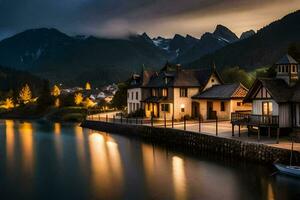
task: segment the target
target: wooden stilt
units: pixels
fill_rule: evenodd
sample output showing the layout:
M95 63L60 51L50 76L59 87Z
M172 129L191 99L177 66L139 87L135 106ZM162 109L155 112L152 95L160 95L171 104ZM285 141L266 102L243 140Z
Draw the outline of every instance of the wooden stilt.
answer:
M172 115L172 128L174 128L174 115Z
M201 133L201 118L199 114L199 133Z
M186 117L184 115L184 130L186 130Z
M280 128L278 126L277 131L277 136L276 143L279 144L279 140Z
M216 115L216 136L218 136L218 117Z
M167 124L166 126L166 113L164 113L164 126L166 129Z
M271 127L268 127L268 136L270 139L271 135Z
M232 137L234 137L234 124L232 124Z
M258 127L258 141L260 141L260 127Z
M238 129L239 137L241 137L241 126L239 124L239 131Z

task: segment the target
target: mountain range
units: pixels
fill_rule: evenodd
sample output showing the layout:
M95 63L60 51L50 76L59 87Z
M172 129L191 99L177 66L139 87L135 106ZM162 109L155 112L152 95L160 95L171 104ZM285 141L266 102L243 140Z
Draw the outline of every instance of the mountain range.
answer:
M239 39L235 33L222 25L217 25L215 30L211 33L207 32L198 39L189 35L184 36L177 34L172 38L166 38L162 37L150 38L146 33L139 35L131 35L126 38L103 38L92 36L70 36L55 29L44 28L27 30L4 40L0 41L0 65L28 71L37 74L54 82L61 82L70 85L77 85L89 81L95 85L99 85L125 80L132 73L141 71L144 67L156 70L168 61L176 63L180 63L190 68L209 67L214 61L219 68L234 66L238 65L247 69L251 69L259 66L272 64L277 58L284 54L291 43L300 43L300 29L299 25L300 17L300 11L297 11L263 28L256 33L252 30L244 32Z
M211 65L212 62L215 62L217 66L222 69L228 67L238 66L242 67L247 70L252 70L256 68L266 66L270 66L276 62L281 57L288 52L288 50L291 45L295 47L300 51L300 10L290 14L266 26L259 30L258 30L256 34L250 33L250 37L246 38L234 43L228 45L210 54L205 55L201 57L195 61L190 63L188 67L192 68L196 68L200 66L206 67Z

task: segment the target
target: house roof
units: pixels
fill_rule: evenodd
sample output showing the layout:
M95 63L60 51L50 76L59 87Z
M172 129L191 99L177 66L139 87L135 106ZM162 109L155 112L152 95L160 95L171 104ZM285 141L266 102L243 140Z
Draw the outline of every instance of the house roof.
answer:
M290 101L293 96L294 92L294 87L289 87L287 83L282 79L270 78L265 78L261 79L257 79L252 86L249 91L246 97L245 96L245 101L247 102L251 101L253 96L256 95L257 91L262 87L266 88L266 89L274 100L278 103L282 103Z
M156 72L145 70L143 70L141 74L134 74L132 75L129 88L135 88L142 87L148 84L152 77L155 73Z
M298 62L288 54L284 55L276 64L276 65L289 64L298 64Z
M248 90L241 84L237 83L233 83L235 84L227 84L219 85L215 85L208 89L192 97L194 99L225 99L240 98L244 98L246 95Z
M179 70L171 71L162 71L159 73L153 76L149 82L145 87L160 87L158 88L167 87L204 87L211 75L212 74L214 73L220 80L222 82L220 75L215 70L213 71L210 69L187 70L185 70L187 69L177 69ZM166 83L166 77L168 81Z
M147 98L143 100L142 101L142 102L151 103L157 103L168 100L167 97L162 97L152 96Z

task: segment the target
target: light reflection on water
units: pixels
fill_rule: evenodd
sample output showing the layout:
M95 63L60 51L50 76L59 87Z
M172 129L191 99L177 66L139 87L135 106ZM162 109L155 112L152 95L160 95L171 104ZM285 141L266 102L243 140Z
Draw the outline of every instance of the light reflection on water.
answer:
M164 149L139 141L121 136L88 130L72 124L19 122L19 121L6 120L0 122L0 149L5 155L0 161L0 184L2 199L26 198L35 199L173 199L183 200L188 199L270 199L293 199L300 194L298 189L300 185L299 181L289 177L281 176L270 177L272 170L257 165L230 161L220 161L223 159L205 157L195 158Z

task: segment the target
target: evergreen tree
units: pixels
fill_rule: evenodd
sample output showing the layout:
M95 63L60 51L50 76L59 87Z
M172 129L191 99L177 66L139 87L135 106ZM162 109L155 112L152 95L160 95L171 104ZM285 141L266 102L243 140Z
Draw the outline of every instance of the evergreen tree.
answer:
M20 90L19 95L20 101L22 104L26 104L27 103L31 100L32 96L31 90L28 84L27 84Z
M49 106L53 105L53 97L51 95L49 84L49 82L45 80L43 83L43 85L42 90L37 102L40 109L44 109L49 107Z

